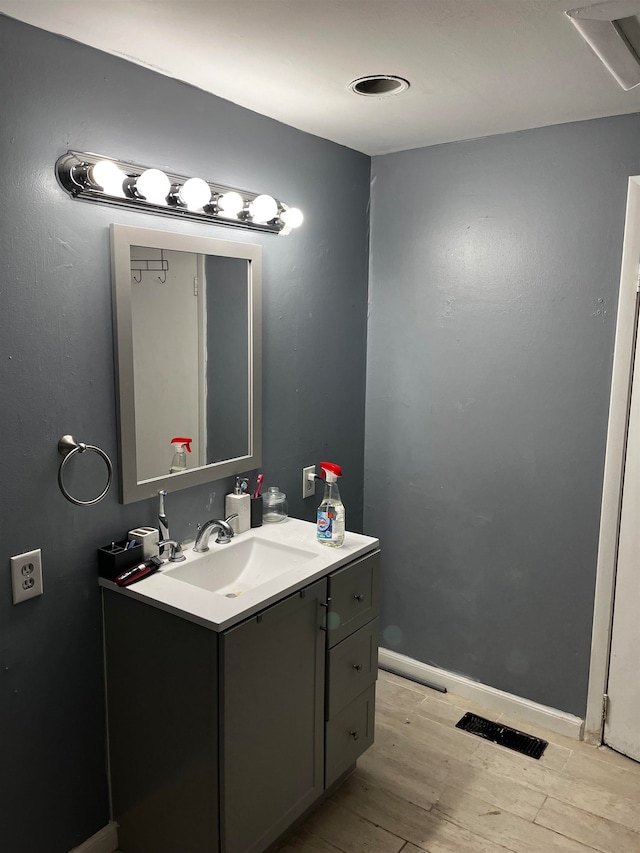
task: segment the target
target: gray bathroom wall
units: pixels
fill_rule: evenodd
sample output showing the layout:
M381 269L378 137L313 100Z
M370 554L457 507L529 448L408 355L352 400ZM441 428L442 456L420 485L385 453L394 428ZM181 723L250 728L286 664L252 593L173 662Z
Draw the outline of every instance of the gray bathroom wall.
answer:
M138 525L155 523L156 501L119 505L117 483L101 504L81 509L64 500L57 487L58 439L66 432L104 449L113 459L117 457L108 226L113 222L257 243L263 245L264 486L277 484L289 494L291 514L312 519L319 499L301 502L300 468L328 457L344 466L343 489L350 528L359 530L362 522L363 437L370 158L300 132L125 61L0 16L0 104L0 166L2 194L0 209L0 432L4 448L0 458L0 563L4 566L0 583L0 847L8 853L65 853L104 826L109 818L105 761L101 622L95 550ZM173 220L71 200L58 186L54 173L55 160L69 148L92 151L272 194L305 211L305 225L287 238ZM167 510L171 532L181 539L194 534L196 523L221 515L229 480L168 495ZM13 607L11 599L9 556L34 548L43 549L44 596ZM103 472L96 468L94 484L101 487ZM130 652L144 657L144 647Z
M368 336L365 529L380 536L384 552L382 646L492 686L582 716L585 712L599 519L617 297L628 176L640 173L640 116L632 115L553 127L378 157L373 160L369 331Z

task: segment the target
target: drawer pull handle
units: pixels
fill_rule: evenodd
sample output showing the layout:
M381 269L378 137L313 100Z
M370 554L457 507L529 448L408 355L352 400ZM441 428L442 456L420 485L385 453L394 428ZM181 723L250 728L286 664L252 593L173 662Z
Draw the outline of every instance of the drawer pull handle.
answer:
M361 602L363 601L365 597L364 594L354 594L354 599L359 602Z
M352 668L358 672L359 672L363 669L363 665L361 664L354 664Z
M359 738L359 733L357 730L353 730L349 732L350 736L352 737L354 741L357 741Z

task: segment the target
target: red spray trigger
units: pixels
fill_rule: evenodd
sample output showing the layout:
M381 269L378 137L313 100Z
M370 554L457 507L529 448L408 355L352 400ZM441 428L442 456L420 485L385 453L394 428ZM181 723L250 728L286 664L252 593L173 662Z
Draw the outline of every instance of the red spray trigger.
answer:
M334 463L326 462L320 462L319 464L321 469L325 472L329 472L337 477L342 477L342 471L340 466Z
M192 441L192 438L186 437L177 437L172 439L171 444L181 444L185 446L187 450L187 452L192 453L190 445Z

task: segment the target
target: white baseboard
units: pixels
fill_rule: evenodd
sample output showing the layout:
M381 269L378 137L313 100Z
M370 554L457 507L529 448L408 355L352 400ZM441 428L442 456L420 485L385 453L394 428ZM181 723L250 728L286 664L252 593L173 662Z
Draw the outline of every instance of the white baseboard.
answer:
M530 700L507 693L457 674L426 664L387 649L379 648L379 667L418 682L440 685L455 694L474 701L490 709L578 740L582 739L584 720L560 710L538 704Z
M70 853L114 853L118 848L117 824L112 821L79 846L73 849Z

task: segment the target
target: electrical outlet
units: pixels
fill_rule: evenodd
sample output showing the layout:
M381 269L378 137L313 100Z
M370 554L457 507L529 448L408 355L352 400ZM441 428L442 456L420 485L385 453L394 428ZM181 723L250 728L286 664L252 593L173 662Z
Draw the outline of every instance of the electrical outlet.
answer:
M41 550L37 549L10 558L13 594L13 603L16 604L33 597L42 595L43 591Z
M315 465L302 468L302 495L303 499L310 497L315 495L315 478L309 478L309 475L315 475Z

